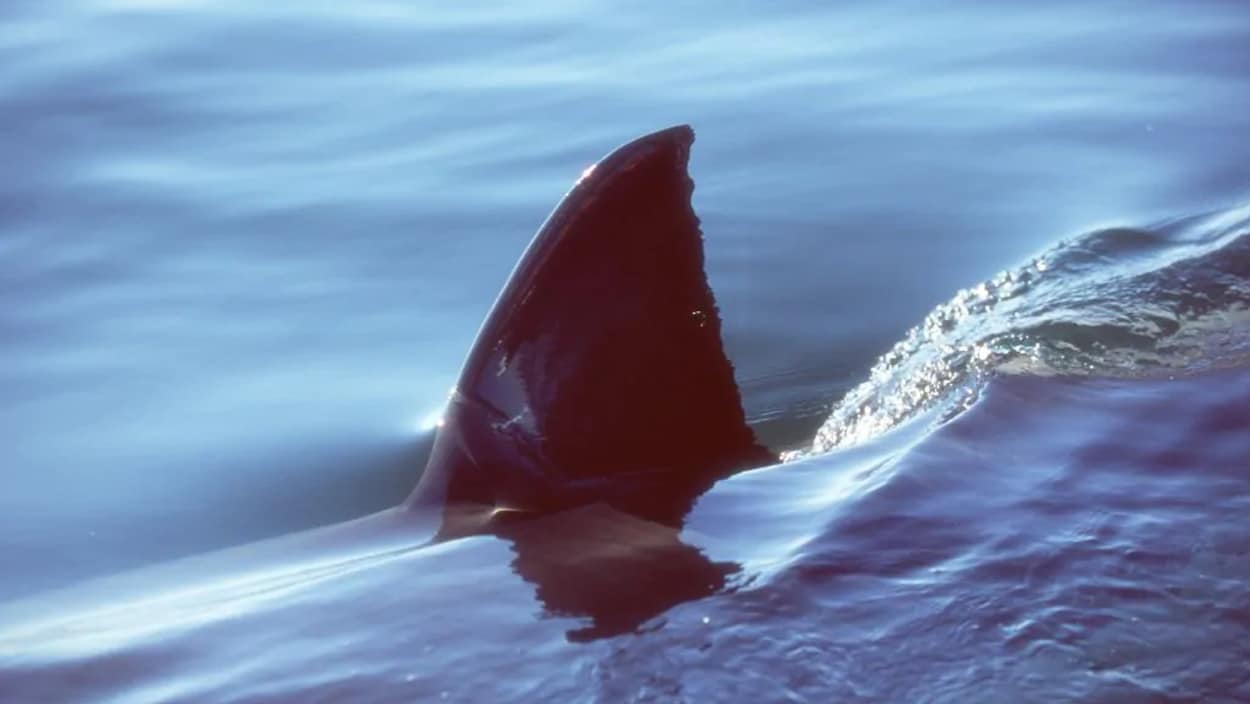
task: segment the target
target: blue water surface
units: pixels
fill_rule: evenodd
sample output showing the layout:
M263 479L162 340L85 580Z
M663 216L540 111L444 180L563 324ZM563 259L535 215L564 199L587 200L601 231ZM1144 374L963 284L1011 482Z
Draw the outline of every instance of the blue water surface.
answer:
M690 122L697 134L691 170L728 351L758 434L777 449L846 450L927 413L887 455L924 469L874 475L890 492L916 481L934 494L914 526L893 507L813 501L811 483L780 484L780 497L727 489L733 518L718 519L712 507L693 542L743 570L786 617L731 599L720 609L716 653L735 663L730 643L776 638L775 658L858 664L857 644L876 643L879 652L952 653L914 676L927 690L890 683L896 669L827 671L776 700L1165 697L1174 684L1194 696L1235 701L1250 694L1218 657L1214 676L1129 650L1098 657L1129 690L1070 677L1086 660L1063 660L1062 643L1084 644L1090 618L1063 590L1107 573L1096 549L1048 569L1041 546L1124 540L1124 550L1148 550L1156 530L1209 522L1223 580L1206 593L1188 546L1163 546L1149 570L1172 571L1190 614L1168 612L1178 631L1150 631L1137 640L1155 645L1229 614L1216 633L1244 634L1244 527L1235 504L1200 512L1204 500L1245 487L1238 445L1242 397L1216 398L1223 381L1195 381L1179 398L1231 420L1178 425L1158 454L1225 443L1196 464L1231 473L1212 484L1173 476L1132 506L1133 438L1168 414L1146 402L1155 383L1244 366L1249 272L1245 204L1250 201L1250 12L1239 2L532 3L11 0L0 9L0 600L72 585L88 578L344 520L397 504L419 474L432 424L479 324L534 229L588 164L639 133ZM680 698L680 676L636 654L663 641L673 667L694 661L703 645L688 628L655 631L618 649L578 651L603 701ZM1036 573L1009 561L1014 549L1059 590L992 625L1018 653L1044 652L1039 680L1008 678L1012 688L989 688L994 638L960 652L990 586ZM451 548L473 565L418 591L436 604L484 573L511 591L475 624L519 623L518 642L562 643L568 624L536 618L541 610L497 553L500 546ZM778 634L853 590L867 602L898 603L923 592L917 617L933 624L896 631L885 612L859 612L836 633L788 642ZM563 696L586 680L562 681L566 644L537 653L500 697ZM831 564L870 561L897 548L916 575L830 587ZM308 680L275 690L195 688L192 675L164 696L297 699ZM950 456L964 452L1007 477L949 487ZM1051 436L1091 464L1119 467L1104 481L1049 453ZM1019 509L1024 517L1007 543L986 539L1018 506L1065 506L1066 514ZM1003 480L1013 504L961 509ZM710 673L689 697L734 695ZM1157 572L1133 572L1116 589L1150 589ZM56 674L57 660L19 661L20 672ZM1113 669L1154 661L1161 673L1136 677ZM370 680L339 672L348 692L370 692ZM405 669L431 696L452 690ZM487 647L460 633L457 658ZM934 537L881 546L893 532ZM690 604L673 621L703 628ZM1180 515L1164 486L1191 500ZM137 702L165 690L126 689ZM781 525L771 535L730 528Z

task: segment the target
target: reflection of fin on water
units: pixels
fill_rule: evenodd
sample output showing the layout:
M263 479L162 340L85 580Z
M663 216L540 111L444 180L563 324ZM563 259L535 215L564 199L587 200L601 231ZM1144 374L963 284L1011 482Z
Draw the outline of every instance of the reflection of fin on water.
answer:
M626 630L672 604L719 589L729 567L713 565L677 539L676 529L695 498L715 481L735 471L776 460L755 439L745 420L731 365L722 351L719 315L703 269L702 237L689 200L694 186L686 171L693 131L683 125L647 135L616 150L585 173L540 229L485 321L452 396L427 469L408 504L443 509L443 538L486 529L514 540L518 572L539 585L539 593L552 611L590 615L603 632Z
M677 604L711 595L725 587L725 578L741 569L734 563L710 561L695 548L680 542L677 529L631 516L599 503L562 512L537 520L518 522L501 528L499 534L513 541L517 556L512 565L521 576L537 586L537 594L551 613L591 618L591 625L568 633L570 640L588 640L627 633Z

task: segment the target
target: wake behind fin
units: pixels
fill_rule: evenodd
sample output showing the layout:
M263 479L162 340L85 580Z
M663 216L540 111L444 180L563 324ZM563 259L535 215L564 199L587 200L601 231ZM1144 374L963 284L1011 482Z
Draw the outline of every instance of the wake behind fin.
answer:
M702 236L690 202L693 184L686 171L694 133L687 125L653 133L620 147L584 173L535 236L480 330L450 402L427 468L409 503L473 504L543 513L601 500L636 515L668 523L679 521L697 494L728 473L776 459L757 443L746 423L732 369L722 349L718 311L703 270Z

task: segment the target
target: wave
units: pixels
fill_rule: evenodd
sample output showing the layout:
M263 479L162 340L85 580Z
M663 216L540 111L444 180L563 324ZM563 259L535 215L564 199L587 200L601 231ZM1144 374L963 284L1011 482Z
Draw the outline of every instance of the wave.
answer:
M872 366L868 379L847 393L835 406L808 449L788 453L785 459L796 459L864 442L881 434L921 412L940 407L937 419L944 422L972 404L989 378L996 373L1126 377L1153 377L1178 375L1250 361L1250 210L1249 206L1166 221L1147 228L1104 228L1057 244L1024 265L963 290L938 307Z

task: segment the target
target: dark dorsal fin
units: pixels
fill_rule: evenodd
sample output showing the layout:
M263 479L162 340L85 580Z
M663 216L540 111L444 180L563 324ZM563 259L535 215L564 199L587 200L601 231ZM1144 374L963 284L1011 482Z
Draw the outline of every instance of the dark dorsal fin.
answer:
M718 312L704 273L701 232L690 202L693 185L686 168L694 131L683 125L648 135L618 149L586 172L539 230L489 314L469 355L414 502L477 503L526 511L549 511L600 500L636 514L667 521L678 520L697 493L731 471L773 459L756 442L745 421L731 366L722 350Z

